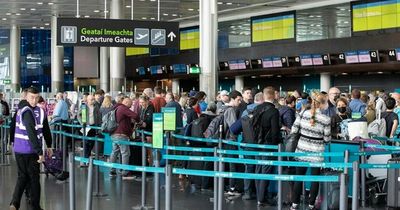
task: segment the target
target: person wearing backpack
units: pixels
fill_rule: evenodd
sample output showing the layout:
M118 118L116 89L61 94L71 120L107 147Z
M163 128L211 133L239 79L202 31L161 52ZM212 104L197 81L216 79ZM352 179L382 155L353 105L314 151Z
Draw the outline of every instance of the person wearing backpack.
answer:
M274 103L275 95L275 89L272 87L267 87L263 89L264 102L256 107L253 113L260 116L258 121L253 123L254 129L254 136L256 144L270 145L277 145L281 143L280 134L279 111L275 107ZM264 206L266 202L265 197L267 189L268 189L269 181L265 180L255 180L256 191L257 195L257 206ZM274 166L260 165L256 165L255 173L260 174L273 174ZM274 157L262 156L256 156L256 160L268 160L275 159ZM267 152L271 150L259 149L258 151L263 152Z
M386 105L386 112L382 113L382 118L385 119L386 123L386 137L391 138L395 137L396 131L399 123L399 119L397 114L394 111L394 109L396 105L396 101L394 98L390 97L385 101ZM390 144L391 144L391 142L387 142Z
M86 102L87 109L86 113L87 125L92 126L100 126L102 123L102 121L99 104L95 102L95 99L93 95L89 95L88 97L87 95L87 104ZM95 142L94 141L86 140L84 143L84 157L87 158L89 157L93 148L95 144ZM88 128L86 128L86 136L91 137L93 137L97 135L97 130ZM82 112L81 110L78 116L78 121L82 123ZM82 163L80 167L84 167L88 165Z
M223 125L224 139L226 139L232 141L237 141L237 136L230 132L229 128L238 120L236 110L239 106L242 100L242 95L239 91L233 90L229 95L230 101L228 105L227 103L227 107L223 114ZM237 188L235 179L229 179L229 188L226 194L233 196L240 195L239 191ZM229 172L236 172L237 170L237 164L233 163L229 163ZM232 150L238 150L237 146L226 144L225 145L225 149ZM228 158L237 158L237 155L227 155Z
M317 93L312 97L311 109L304 111L299 117L298 115L292 129L291 134L300 134L295 153L320 153L325 151L325 144L331 140L331 119L326 115L322 114L321 110L322 110L328 106L327 99L325 95ZM303 182L295 182L292 197L292 204L289 210L294 210L299 209L300 199L303 187ZM312 182L311 186L308 209L313 210L319 190L319 182ZM301 157L295 157L296 161L305 162L319 163L324 161L324 157L308 156L303 156ZM308 168L304 167L296 167L296 175L305 175ZM321 175L321 169L314 166L311 170L311 175Z
M133 129L131 125L132 121L134 122L135 119L137 119L137 113L130 110L133 101L129 98L124 98L122 102L115 105L114 107L116 111L115 112L116 121L118 125L117 129L111 133L111 137L113 141L116 140L128 141L132 135ZM110 162L114 163L116 160L118 155L121 154L122 164L129 164L130 150L129 145L125 145L113 143L112 152L110 156ZM128 171L123 171L122 176L122 180L134 178L129 176ZM117 175L115 169L111 169L110 176L113 177Z

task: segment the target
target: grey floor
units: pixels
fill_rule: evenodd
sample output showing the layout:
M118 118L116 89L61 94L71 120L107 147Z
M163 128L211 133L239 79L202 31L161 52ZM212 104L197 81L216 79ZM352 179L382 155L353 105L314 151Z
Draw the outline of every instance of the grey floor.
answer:
M109 178L107 169L101 169L100 175L101 179L101 192L108 194L106 197L93 197L93 210L108 210L121 209L130 210L134 206L139 206L141 199L141 183L137 181L126 181L118 177L114 179ZM191 194L189 188L189 184L185 182L180 182L175 176L174 181L174 187L172 191L173 206L172 210L206 210L213 209L213 203L209 202L213 192L203 193L198 192ZM47 178L42 174L41 181L42 185L41 206L46 210L69 210L69 187L67 182L57 182L54 177ZM0 209L8 209L8 207L16 180L16 167L14 162L12 156L7 156L8 161L12 164L9 166L0 166ZM85 210L85 198L87 178L87 169L76 167L76 210ZM241 210L264 209L268 210L277 209L276 207L267 206L258 208L255 201L242 201L240 198L228 203L224 203L224 210ZM147 184L148 194L147 204L154 206L152 187L154 182L148 180ZM165 191L161 189L161 209L165 209L164 202ZM26 210L27 206L23 197L22 202L21 210ZM383 207L374 209L385 209Z

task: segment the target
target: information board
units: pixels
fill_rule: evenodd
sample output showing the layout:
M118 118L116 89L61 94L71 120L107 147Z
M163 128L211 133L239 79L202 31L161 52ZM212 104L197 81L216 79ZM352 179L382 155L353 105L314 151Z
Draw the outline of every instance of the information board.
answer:
M153 125L152 132L153 136L152 143L153 148L158 149L162 149L163 147L163 139L164 135L163 130L163 113L154 113L153 116Z
M260 42L276 40L291 39L295 38L295 15L292 11L288 13L270 15L266 16L256 17L251 18L252 41L253 43Z
M164 129L166 131L175 131L176 129L176 109L173 107L162 107L161 112L162 110L163 115L163 119Z

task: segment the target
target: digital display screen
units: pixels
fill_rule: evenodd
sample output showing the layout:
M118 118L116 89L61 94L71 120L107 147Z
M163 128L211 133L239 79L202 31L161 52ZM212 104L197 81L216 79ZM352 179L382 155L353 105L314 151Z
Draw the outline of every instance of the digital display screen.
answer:
M321 55L312 55L312 61L313 65L317 66L322 65L324 65L323 58Z
M187 69L185 64L173 64L172 67L173 73L176 74L185 74L187 73Z
M139 75L140 76L146 75L146 68L142 67L138 67L137 70L137 72Z
M352 4L352 16L353 32L359 32L366 31L387 29L400 27L400 10L397 8L400 8L400 2L397 0L385 0L383 1L366 1L356 2Z
M258 17L253 17L251 20L252 28L251 26L252 32L252 43L260 42L276 40L291 39L295 38L295 13L285 13L287 14L275 15L264 16Z
M268 57L270 58L263 58L262 60L262 64L263 68L270 68L274 67L273 64L272 58Z
M313 61L311 55L301 55L300 58L301 66L311 66L313 65Z
M355 51L351 52L346 52L345 55L345 60L347 64L359 63L358 53Z
M250 68L250 62L247 60L233 60L228 62L229 65L229 69L232 70L244 70L248 68Z
M163 72L162 66L160 65L156 65L158 66L150 66L150 71L151 75L153 75L162 74Z
M193 27L191 28L181 29L180 32L180 50L196 49L199 48L200 44L200 35L199 28L197 27Z
M360 63L371 63L371 59L369 51L359 51L358 54L358 58Z
M283 63L282 62L281 57L273 57L272 60L273 63L273 67L283 67Z

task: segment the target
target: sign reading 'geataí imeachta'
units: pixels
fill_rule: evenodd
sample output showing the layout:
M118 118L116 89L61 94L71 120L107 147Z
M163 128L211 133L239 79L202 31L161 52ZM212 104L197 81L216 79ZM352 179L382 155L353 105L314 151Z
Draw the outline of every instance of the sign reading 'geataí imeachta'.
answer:
M122 20L110 19L96 19L62 18L57 18L57 45L74 46L94 46L98 47L102 46L109 47L126 47L141 46L139 47L179 48L179 24L175 22L145 21Z

